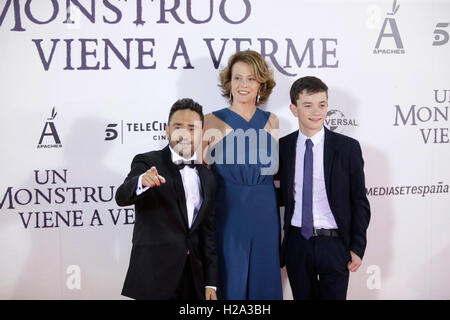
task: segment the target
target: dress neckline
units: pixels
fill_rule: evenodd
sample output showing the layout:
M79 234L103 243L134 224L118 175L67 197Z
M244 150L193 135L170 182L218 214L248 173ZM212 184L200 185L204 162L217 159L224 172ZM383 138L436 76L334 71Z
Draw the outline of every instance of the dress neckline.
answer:
M248 124L250 124L253 120L254 119L256 114L258 110L258 107L256 107L255 111L252 116L248 121L242 116L240 114L233 110L229 107L228 107L225 109L232 113L236 115L238 117L244 121Z
M264 111L258 108L255 111L252 117L249 121L246 120L236 112L232 110L227 107L213 112L217 117L223 121L234 130L239 128L246 129L252 128L257 129L263 129L265 125L268 120L270 113Z

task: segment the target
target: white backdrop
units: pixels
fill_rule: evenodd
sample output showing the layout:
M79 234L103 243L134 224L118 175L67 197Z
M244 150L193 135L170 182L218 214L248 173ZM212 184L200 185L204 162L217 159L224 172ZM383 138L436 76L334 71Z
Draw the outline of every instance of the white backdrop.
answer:
M264 54L274 72L277 86L264 109L279 115L281 137L297 129L297 122L288 109L290 84L300 76L315 75L329 85L329 128L356 138L361 143L365 160L366 181L372 216L368 231L368 244L362 267L350 277L349 299L450 299L450 277L449 161L450 49L450 1L400 1L198 0L121 1L1 0L0 5L0 126L2 155L0 161L0 299L119 299L130 255L134 212L132 207L119 209L112 196L128 172L131 160L135 154L160 148L166 144L163 128L171 105L179 98L192 97L204 106L205 114L228 105L217 88L219 72L233 52L250 48ZM293 298L284 270L284 298Z

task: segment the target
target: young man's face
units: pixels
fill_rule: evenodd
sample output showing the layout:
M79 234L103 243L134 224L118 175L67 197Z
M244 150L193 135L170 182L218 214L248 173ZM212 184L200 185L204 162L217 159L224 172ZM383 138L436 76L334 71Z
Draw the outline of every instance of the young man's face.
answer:
M299 129L305 136L310 137L322 129L326 116L328 107L328 100L326 92L308 93L304 89L299 95L295 105L293 104L290 105L291 112L298 118L299 122Z
M166 135L173 150L183 157L187 159L191 157L197 149L201 141L202 133L202 124L200 116L197 112L187 109L176 111L172 116L170 122L166 128Z

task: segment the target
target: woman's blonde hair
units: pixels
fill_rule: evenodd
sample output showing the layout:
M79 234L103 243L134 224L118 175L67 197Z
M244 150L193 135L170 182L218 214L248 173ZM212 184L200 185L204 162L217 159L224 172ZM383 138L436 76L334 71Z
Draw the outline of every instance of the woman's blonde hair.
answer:
M273 73L269 68L265 60L258 52L250 50L242 51L236 53L229 58L228 64L220 73L220 82L219 86L222 90L222 96L229 99L231 104L233 98L230 96L231 88L232 67L238 62L245 62L252 70L256 80L260 83L259 97L259 101L255 101L256 105L263 104L266 102L276 84L273 78Z

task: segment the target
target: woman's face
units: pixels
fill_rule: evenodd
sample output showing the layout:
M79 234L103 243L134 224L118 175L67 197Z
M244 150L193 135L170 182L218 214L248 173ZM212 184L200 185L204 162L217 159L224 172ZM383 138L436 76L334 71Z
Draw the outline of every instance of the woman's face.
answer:
M231 87L231 92L233 96L233 103L248 104L256 104L256 100L260 83L257 81L253 72L249 65L243 62L237 62L232 66Z

